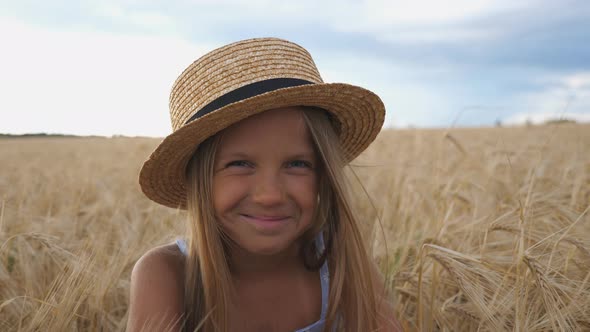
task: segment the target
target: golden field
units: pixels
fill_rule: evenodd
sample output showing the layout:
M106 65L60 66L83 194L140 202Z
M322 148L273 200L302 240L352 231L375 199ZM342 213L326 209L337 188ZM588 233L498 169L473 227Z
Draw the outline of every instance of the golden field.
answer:
M353 168L363 187L353 183L358 206L376 257L391 287L397 314L407 330L438 331L590 331L590 125L562 124L516 128L384 131L373 145L355 162ZM160 140L143 138L9 138L0 140L0 331L120 331L125 329L130 273L135 261L148 249L183 235L186 213L159 206L143 196L136 181L141 164Z

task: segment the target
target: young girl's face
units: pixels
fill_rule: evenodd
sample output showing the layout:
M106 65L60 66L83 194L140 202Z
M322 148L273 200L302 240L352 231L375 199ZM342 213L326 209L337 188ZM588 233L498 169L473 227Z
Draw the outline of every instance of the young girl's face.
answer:
M240 248L254 254L272 255L294 248L298 245L298 239L311 225L318 194L318 162L308 128L305 123L300 108L286 108L267 111L237 123L224 131L216 155L213 180L213 202L216 216L227 234Z

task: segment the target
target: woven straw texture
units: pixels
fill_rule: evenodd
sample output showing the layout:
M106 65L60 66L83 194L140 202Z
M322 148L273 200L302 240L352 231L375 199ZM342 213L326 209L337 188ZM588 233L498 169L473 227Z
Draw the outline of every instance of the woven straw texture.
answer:
M186 209L186 167L193 153L201 142L238 121L267 110L293 106L313 106L322 108L331 113L347 161L354 159L375 139L383 124L385 112L383 104L377 95L363 88L343 83L324 83L309 53L298 45L281 39L265 38L247 40L227 45L208 53L191 64L178 78L173 86L170 97L170 111L173 133L165 138L144 164L140 173L139 182L144 193L155 202L174 208ZM212 101L236 89L249 84L273 78L296 78L316 83L279 89L229 104L185 124L197 112Z

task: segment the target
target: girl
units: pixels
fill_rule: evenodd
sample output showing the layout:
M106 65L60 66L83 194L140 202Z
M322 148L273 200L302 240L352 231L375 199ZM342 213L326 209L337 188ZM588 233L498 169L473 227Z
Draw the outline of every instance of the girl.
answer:
M363 242L357 218L352 212L344 174L345 165L361 153L374 139L382 126L385 109L378 96L362 88L345 84L325 84L322 80L309 53L298 45L274 37L241 41L215 50L198 59L183 72L174 84L170 98L170 112L174 132L163 140L143 166L139 179L143 192L155 202L174 208L188 209L189 233L185 241L152 249L137 262L132 272L128 330L243 331L398 331L382 279Z

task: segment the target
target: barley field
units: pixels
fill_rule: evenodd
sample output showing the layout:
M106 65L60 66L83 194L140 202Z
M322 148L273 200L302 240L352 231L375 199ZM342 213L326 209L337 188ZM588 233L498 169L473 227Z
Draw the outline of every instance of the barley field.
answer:
M395 304L396 313L407 331L590 331L590 125L560 124L554 125L508 128L385 130L368 150L353 163L352 184L359 213L376 259L387 278ZM0 141L0 331L123 331L126 325L130 273L135 261L148 249L184 235L185 213L156 205L142 195L136 178L142 163L160 140L144 138L7 138Z

